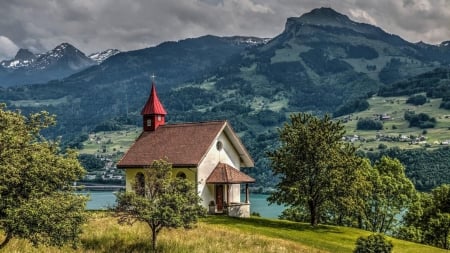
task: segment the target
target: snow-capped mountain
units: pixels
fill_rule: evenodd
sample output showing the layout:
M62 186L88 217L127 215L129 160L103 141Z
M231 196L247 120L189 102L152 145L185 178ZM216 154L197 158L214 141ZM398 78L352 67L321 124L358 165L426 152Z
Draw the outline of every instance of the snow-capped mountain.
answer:
M80 70L87 67L91 66L95 63L82 52L70 44L68 43L63 43L52 50L40 56L35 62L34 67L38 69L46 69L50 67L66 68L67 67L73 70Z
M87 57L84 53L68 43L62 43L53 49L43 54L34 54L26 49L20 49L14 58L14 59L0 62L3 71L0 71L0 86L12 86L24 84L48 82L46 81L63 78L96 64L96 62Z
M15 59L3 61L1 62L1 66L7 69L15 69L29 66L36 60L37 56L35 55L27 49L19 49L19 50L14 58Z
M446 41L442 42L439 46L444 47L450 47L450 41Z
M231 37L225 37L223 38L228 39L239 45L245 45L249 47L263 45L261 44L266 44L267 42L271 40L271 38L261 38L249 36L233 36Z
M89 55L88 57L92 60L96 62L97 62L98 65L110 57L117 54L121 52L120 50L116 49L107 49L107 50L100 52L94 53Z

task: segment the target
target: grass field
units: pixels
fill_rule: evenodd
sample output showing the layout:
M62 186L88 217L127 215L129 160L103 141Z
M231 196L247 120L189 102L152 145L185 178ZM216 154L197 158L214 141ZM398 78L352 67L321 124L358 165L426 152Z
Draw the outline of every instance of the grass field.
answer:
M363 142L356 141L356 145L360 145L362 149L377 149L379 144L382 143L389 147L397 146L404 149L415 148L426 146L429 148L441 147L440 143L446 140L450 140L450 111L438 108L442 99L431 99L425 104L421 106L415 106L410 104L406 104L407 97L391 97L387 98L374 96L368 100L370 107L368 110L352 114L349 121L344 124L346 129L347 135L357 135L367 140ZM435 128L426 129L426 134L423 134L424 130L417 128L410 128L407 121L404 118L404 113L409 110L413 111L417 114L424 113L436 118L437 124ZM385 120L383 124L383 130L377 131L362 131L356 129L356 125L359 118L375 118L381 114L385 114L390 116L391 120ZM427 138L425 143L413 145L407 142L376 141L376 134L392 136L397 136L401 135L408 136L419 136L423 135ZM342 120L345 116L338 118Z
M244 253L277 252L308 252L312 253L333 252L352 252L355 246L356 239L360 236L368 236L369 232L357 229L322 225L314 228L307 224L259 218L240 219L221 216L211 216L201 220L193 229L187 230L179 229L163 230L158 239L158 252L196 252L200 253L205 252L240 252ZM81 246L76 250L66 247L60 249L51 247L45 247L33 248L27 241L14 239L0 252L29 252L33 253L86 252L150 252L151 246L150 232L146 224L136 224L132 226L120 226L114 218L108 213L91 213L91 217L85 227L81 240ZM411 253L415 252L428 253L448 252L441 249L389 238L393 242L394 248L393 253Z
M139 135L142 131L141 128L133 126L128 126L125 130L115 131L101 132L93 133L89 135L89 139L83 143L83 148L78 152L85 154L99 154L105 156L113 156L118 153L122 153L128 150L129 148Z

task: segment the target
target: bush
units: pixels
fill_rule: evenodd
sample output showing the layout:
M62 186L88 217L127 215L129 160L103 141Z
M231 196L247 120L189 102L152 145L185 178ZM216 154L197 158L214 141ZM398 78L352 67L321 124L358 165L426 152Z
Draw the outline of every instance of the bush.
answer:
M406 103L416 105L422 105L426 103L427 102L427 98L425 96L421 95L414 95L416 96L409 97L406 102Z
M378 149L386 149L387 147L387 145L382 143L381 142L378 146Z
M383 125L382 122L373 120L369 118L361 118L363 119L359 119L357 123L357 130L381 130L383 129Z
M356 242L356 247L354 251L354 253L388 253L392 252L393 246L392 242L391 241L387 241L385 237L383 235L379 234L373 234L366 237L359 237Z
M422 129L430 128L434 128L436 124L436 120L434 117L430 117L428 114L422 113L416 115L415 112L411 111L406 111L404 115L405 120L409 121L409 127L418 127Z

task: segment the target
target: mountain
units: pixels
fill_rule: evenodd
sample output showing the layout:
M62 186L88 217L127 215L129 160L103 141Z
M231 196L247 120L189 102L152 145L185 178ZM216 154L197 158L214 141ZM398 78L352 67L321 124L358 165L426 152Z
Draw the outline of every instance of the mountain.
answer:
M62 43L53 49L43 54L36 55L25 49L20 49L14 59L0 62L2 69L0 72L0 86L6 87L32 83L40 83L55 79L66 77L95 64L95 62L86 56L79 50L68 43Z
M155 74L159 97L168 111L167 120L171 122L228 119L241 137L256 161L256 168L247 173L256 177L260 185L269 185L274 182L264 153L277 145L277 127L281 126L292 112L306 111L321 115L338 111L352 112L359 109L355 105L381 90L387 90L399 82L450 64L450 47L409 42L396 35L388 33L376 26L356 22L330 8L319 8L298 17L288 18L282 33L272 39L263 39L247 37L219 37L210 35L173 42L165 42L155 47L120 53L108 58L101 63L85 69L65 78L38 85L29 85L13 89L0 89L0 100L7 102L10 109L19 109L24 113L41 110L46 110L57 115L58 125L46 133L51 136L63 136L63 140L68 140L83 132L89 132L98 125L111 122L120 124L127 123L141 125L140 110L148 95L150 87L150 76Z
M219 68L219 70L208 78L207 82L214 84L214 95L210 95L212 101L222 101L239 104L256 113L269 110L277 114L298 111L312 111L318 113L333 112L341 106L366 97L377 92L380 86L388 86L398 81L432 70L437 67L450 65L450 50L443 47L408 42L396 35L390 34L375 26L352 21L348 17L329 8L318 8L299 17L288 18L283 32L265 44L247 50L231 62ZM201 110L211 107L211 103L206 103ZM239 95L232 98L227 97L229 93ZM197 84L199 88L204 86L205 81ZM241 99L244 103L236 99Z
M439 46L444 47L449 47L450 49L450 41L446 41L442 42Z
M237 40L228 37L204 36L203 37L187 39L176 42L165 42L155 47L120 53L108 58L99 65L95 65L61 80L54 80L47 83L0 89L0 101L7 102L9 108L20 108L23 113L42 110L46 110L58 115L58 127L50 130L47 135L54 136L62 135L66 140L82 131L87 131L106 120L110 120L120 117L126 117L134 124L138 124L140 109L149 92L151 75L156 73L156 82L158 86L158 91L164 92L190 81L199 80L213 72L220 66L224 64L233 56L237 55L250 46L248 43L237 43ZM179 103L186 102L179 100L173 100ZM28 103L31 99L35 103Z
M37 56L33 54L33 53L26 49L19 49L19 50L14 58L14 59L1 62L1 66L4 68L9 69L16 69L29 66L37 59Z
M106 60L108 58L121 52L117 49L107 49L107 50L100 52L94 53L89 55L88 57L92 60L96 62L99 64Z

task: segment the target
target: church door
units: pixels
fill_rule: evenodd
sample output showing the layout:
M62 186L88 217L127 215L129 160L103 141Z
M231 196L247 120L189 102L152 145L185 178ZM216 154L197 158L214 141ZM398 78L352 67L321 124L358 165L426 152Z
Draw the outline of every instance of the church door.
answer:
M223 185L216 185L216 203L218 213L223 211Z

